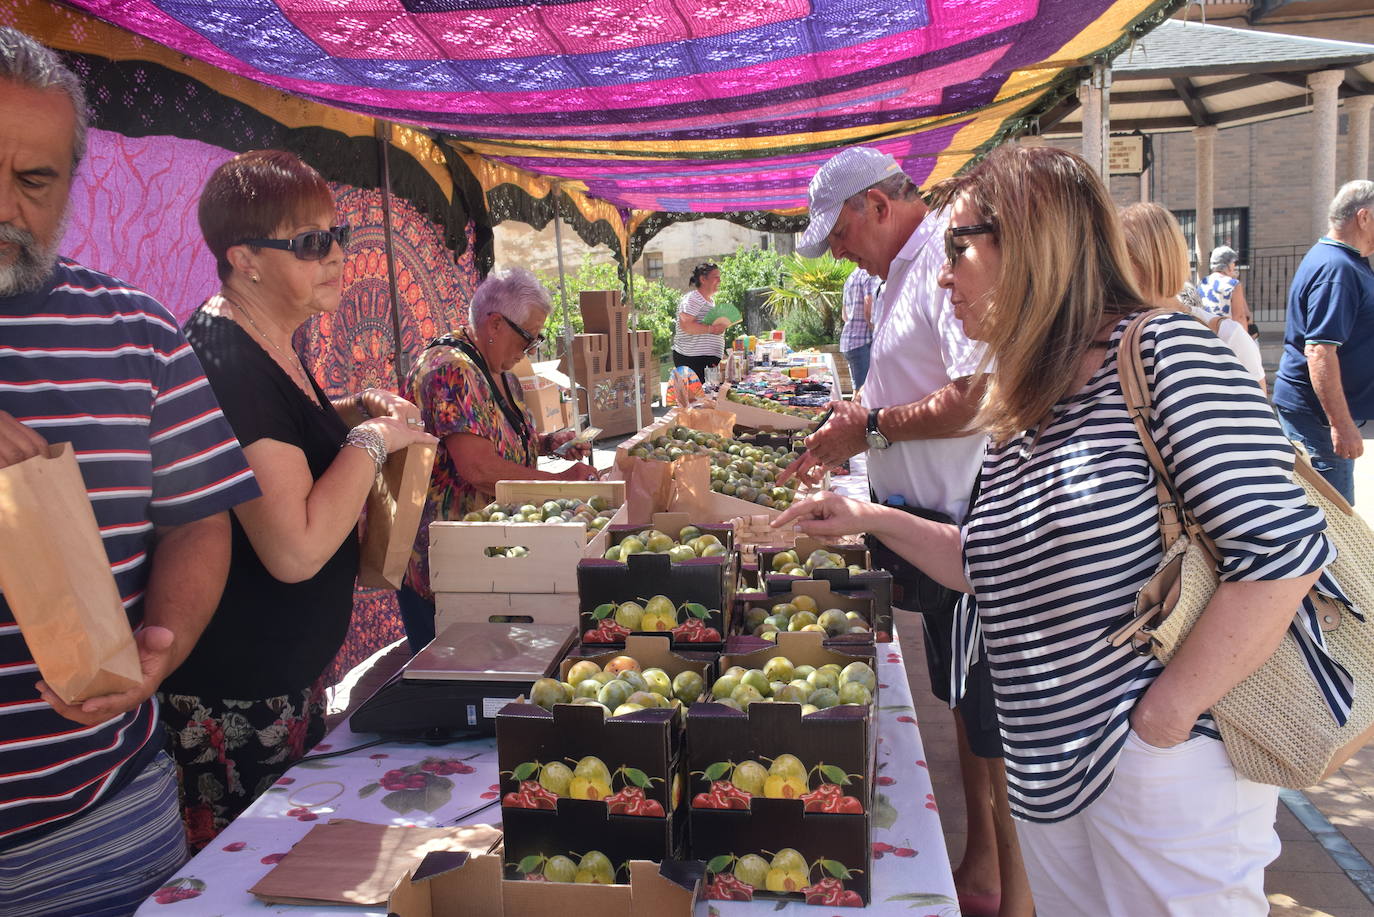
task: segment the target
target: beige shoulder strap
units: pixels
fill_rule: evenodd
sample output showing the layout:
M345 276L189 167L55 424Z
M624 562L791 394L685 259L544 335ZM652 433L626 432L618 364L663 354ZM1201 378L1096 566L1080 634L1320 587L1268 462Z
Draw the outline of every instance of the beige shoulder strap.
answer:
M1149 419L1152 413L1152 398L1140 351L1140 341L1146 322L1159 315L1175 314L1165 310L1150 310L1137 315L1124 330L1118 348L1118 375L1127 410L1135 427L1149 462L1156 473L1156 488L1160 506L1159 514L1161 541L1166 552L1184 530L1216 560L1220 560L1219 552L1184 504L1149 429Z

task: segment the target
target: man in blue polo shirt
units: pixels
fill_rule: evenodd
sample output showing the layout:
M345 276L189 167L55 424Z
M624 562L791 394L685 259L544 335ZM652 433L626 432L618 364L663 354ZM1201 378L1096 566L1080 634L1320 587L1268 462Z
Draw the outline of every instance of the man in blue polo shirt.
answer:
M1356 180L1343 185L1329 207L1329 232L1310 249L1298 267L1288 294L1284 348L1275 384L1274 402L1286 433L1306 448L1316 469L1353 505L1354 501L1354 460L1364 452L1360 426L1374 415L1374 273L1367 259L1374 250L1374 181Z
M136 689L67 706L45 686L8 605L0 595L0 915L129 914L185 860L185 836L178 809L174 767L166 754L154 694L159 682L185 659L213 613L223 588L229 560L229 508L261 494L193 353L170 314L149 296L124 283L57 256L73 175L85 149L86 113L81 84L50 51L14 29L0 27L0 468L43 454L50 443L72 443L124 607L136 634L145 681Z

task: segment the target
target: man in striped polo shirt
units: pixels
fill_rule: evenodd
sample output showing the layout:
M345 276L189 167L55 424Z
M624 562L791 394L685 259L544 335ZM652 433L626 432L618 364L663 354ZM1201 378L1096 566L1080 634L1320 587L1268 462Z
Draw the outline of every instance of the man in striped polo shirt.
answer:
M166 755L153 694L161 679L183 661L216 607L229 564L229 507L260 495L258 487L189 347L171 315L153 299L122 282L57 257L73 174L85 149L86 113L80 82L51 52L18 31L0 27L0 467L44 454L49 443L70 442L78 459L116 582L138 642L145 681L134 690L67 706L45 687L5 599L0 595L0 914L130 914L186 857L173 766Z

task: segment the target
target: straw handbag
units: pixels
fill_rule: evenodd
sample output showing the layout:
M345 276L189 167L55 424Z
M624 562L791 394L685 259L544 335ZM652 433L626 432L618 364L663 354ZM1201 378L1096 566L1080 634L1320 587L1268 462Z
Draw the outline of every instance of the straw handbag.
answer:
M1363 621L1342 604L1312 591L1309 596L1316 603L1327 651L1354 679L1354 701L1344 727L1336 722L1292 632L1286 632L1278 649L1260 668L1222 697L1210 710L1238 774L1258 782L1294 788L1315 785L1330 775L1351 755L1374 737L1374 621ZM1135 318L1123 334L1118 353L1120 382L1126 403L1157 478L1164 559L1137 597L1134 620L1107 637L1116 646L1132 640L1138 651L1167 663L1185 639L1217 588L1218 552L1181 500L1146 424L1153 405L1138 346L1145 321L1161 312L1150 312ZM1328 536L1339 552L1327 569L1358 610L1374 614L1374 532L1315 470L1300 449L1295 465L1295 477L1310 501L1326 515Z

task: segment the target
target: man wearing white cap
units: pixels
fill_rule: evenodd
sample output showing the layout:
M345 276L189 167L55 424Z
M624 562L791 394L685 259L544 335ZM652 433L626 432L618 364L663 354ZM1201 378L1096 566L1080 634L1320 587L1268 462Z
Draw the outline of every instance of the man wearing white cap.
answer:
M806 439L807 453L789 470L807 476L815 467L834 467L866 449L869 482L877 501L904 506L921 515L961 523L965 517L985 447L985 436L967 432L980 395L971 380L982 354L967 337L937 279L945 260L946 213L930 211L914 183L891 155L862 146L842 150L819 168L809 186L810 223L796 249L807 258L830 252L885 280L884 293L874 310L869 372L862 391L862 402L834 402L829 421ZM999 792L1006 797L1001 745L986 667L980 662L968 675L956 718L969 828L965 856L954 876L966 914L997 914L1002 902L1006 913L1029 913L1029 896L1004 800L996 818L989 801ZM954 649L954 596L878 544L874 544L876 559L891 571L904 608L923 612L926 650L934 694L949 702ZM998 840L1007 860L999 883Z

